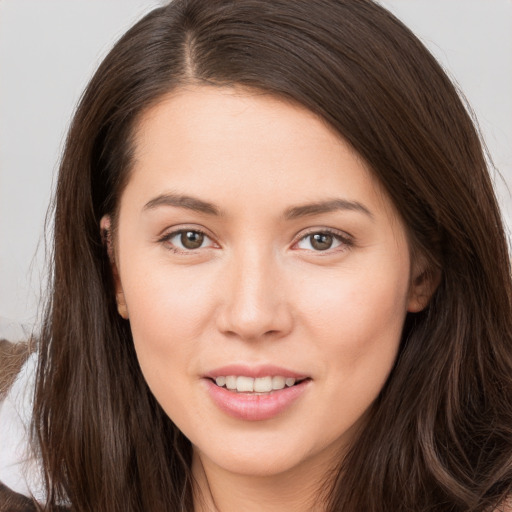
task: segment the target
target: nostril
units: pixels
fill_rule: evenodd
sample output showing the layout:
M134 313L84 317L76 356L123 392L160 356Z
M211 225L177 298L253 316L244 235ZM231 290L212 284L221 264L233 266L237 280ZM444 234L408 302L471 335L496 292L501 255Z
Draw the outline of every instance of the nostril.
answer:
M216 318L216 323L219 330L227 337L231 339L249 340L254 341L260 339L271 340L283 337L290 333L293 328L293 319L290 309L284 304L245 304L242 300L241 302L227 303L218 311Z

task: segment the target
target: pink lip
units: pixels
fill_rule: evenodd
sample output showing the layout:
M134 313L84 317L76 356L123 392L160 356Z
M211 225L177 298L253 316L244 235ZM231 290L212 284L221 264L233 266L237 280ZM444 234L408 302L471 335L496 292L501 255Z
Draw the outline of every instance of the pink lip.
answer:
M256 366L236 365L230 365L215 369L205 374L204 377L214 379L220 376L246 376L254 378L270 376L282 376L286 378L291 378L302 379L308 377L307 375L299 373L280 367L272 365L260 365Z
M266 420L276 417L290 407L296 400L300 398L309 387L311 380L304 375L278 367L268 365L256 367L249 367L237 365L231 365L214 370L205 375L203 381L210 397L220 410L234 418L249 421L259 421ZM230 375L254 377L277 376L289 377L298 379L307 378L294 386L262 394L238 393L216 385L213 380L219 376L230 376Z

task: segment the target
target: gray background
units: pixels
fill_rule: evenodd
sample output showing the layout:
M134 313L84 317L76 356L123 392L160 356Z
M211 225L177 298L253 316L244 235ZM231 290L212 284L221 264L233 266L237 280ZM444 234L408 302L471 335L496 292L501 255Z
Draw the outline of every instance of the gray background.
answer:
M76 102L95 68L117 38L139 17L162 1L154 0L0 0L0 335L13 340L25 338L37 321L38 305L44 286L44 221L65 133ZM508 229L512 226L512 201L507 186L512 180L512 0L380 0L407 24L429 48L464 92L474 110L495 165L503 177L492 172Z

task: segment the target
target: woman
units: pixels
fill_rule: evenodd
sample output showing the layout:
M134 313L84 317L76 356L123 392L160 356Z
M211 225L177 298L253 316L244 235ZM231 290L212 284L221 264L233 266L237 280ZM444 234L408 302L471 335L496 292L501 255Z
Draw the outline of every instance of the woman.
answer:
M33 426L44 470L47 510L68 505L74 510L213 510L426 511L505 511L512 483L512 386L510 270L505 237L478 135L452 84L418 40L388 12L370 1L178 0L149 14L124 36L105 59L84 94L69 133L59 175L55 205L53 287L40 340Z

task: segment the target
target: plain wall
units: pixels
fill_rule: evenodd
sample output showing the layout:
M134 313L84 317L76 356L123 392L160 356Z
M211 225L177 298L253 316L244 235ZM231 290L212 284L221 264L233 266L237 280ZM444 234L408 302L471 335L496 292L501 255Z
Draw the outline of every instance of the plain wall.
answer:
M162 2L153 0L0 0L0 336L14 340L26 337L37 319L38 304L44 288L44 220L67 127L77 101L90 76L113 43L137 18ZM457 82L473 107L496 167L505 179L495 174L496 188L508 227L512 226L512 201L506 185L512 182L512 28L512 2L508 0L382 0L381 2L406 23L429 48Z

